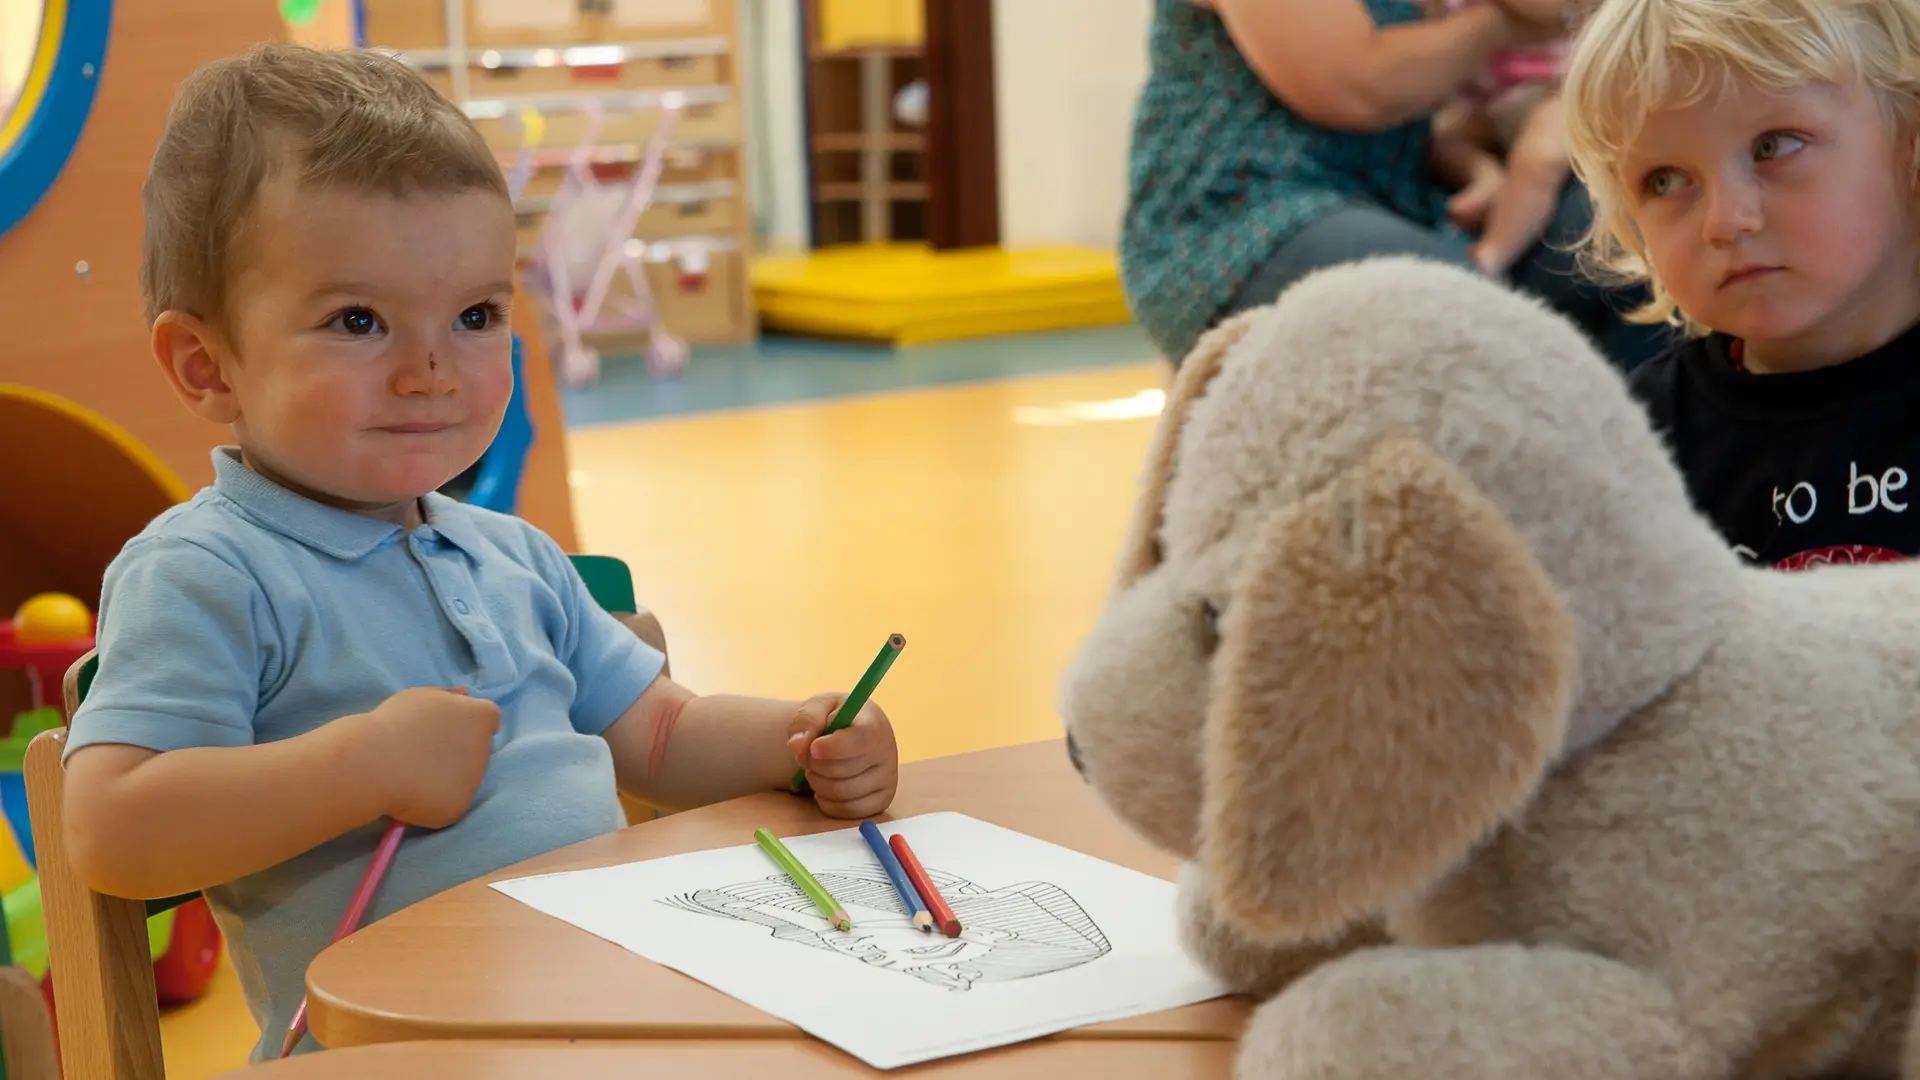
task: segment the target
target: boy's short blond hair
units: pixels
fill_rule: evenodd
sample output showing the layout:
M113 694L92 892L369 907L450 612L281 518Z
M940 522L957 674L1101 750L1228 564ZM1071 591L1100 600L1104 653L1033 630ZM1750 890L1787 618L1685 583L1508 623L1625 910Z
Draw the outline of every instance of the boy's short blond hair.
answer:
M239 242L262 182L282 170L293 170L301 186L338 187L400 195L418 192L508 191L502 169L470 120L417 72L393 57L367 50L322 51L296 45L270 44L201 67L181 82L143 187L145 222L141 284L149 323L162 311L179 310L221 327L228 312L228 287L244 248Z
M1920 132L1920 4L1913 0L1607 0L1599 4L1576 41L1563 88L1569 146L1574 170L1587 187L1595 211L1584 257L1591 270L1605 279L1650 285L1652 301L1629 316L1636 321L1672 323L1696 335L1707 330L1683 314L1655 275L1630 215L1632 196L1617 168L1650 111L1695 102L1734 79L1771 91L1786 91L1812 84L1872 86L1898 139L1907 144L1909 166L1917 164L1911 139Z

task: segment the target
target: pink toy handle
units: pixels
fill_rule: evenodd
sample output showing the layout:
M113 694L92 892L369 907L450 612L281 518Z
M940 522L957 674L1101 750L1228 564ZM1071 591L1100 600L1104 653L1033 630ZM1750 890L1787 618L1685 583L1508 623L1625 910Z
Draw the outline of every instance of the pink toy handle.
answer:
M648 205L664 168L665 153L669 138L684 106L684 95L669 90L661 96L662 119L644 150L642 167L616 222L612 224L610 236L630 237L641 215ZM613 245L604 249L591 277L581 309L589 320L595 319L605 301L622 254L622 245Z

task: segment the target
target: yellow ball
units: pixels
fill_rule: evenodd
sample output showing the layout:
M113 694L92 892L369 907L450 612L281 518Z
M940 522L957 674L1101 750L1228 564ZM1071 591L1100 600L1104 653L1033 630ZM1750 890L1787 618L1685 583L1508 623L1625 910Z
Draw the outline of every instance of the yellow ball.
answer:
M84 638L92 631L91 614L85 604L73 596L60 593L42 593L28 599L17 611L14 618L15 640L22 644L61 643Z

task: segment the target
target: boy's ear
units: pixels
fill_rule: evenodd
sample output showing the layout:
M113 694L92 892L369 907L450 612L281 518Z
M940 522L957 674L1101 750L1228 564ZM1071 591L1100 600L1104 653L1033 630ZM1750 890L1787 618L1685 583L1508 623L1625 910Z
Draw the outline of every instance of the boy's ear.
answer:
M213 423L230 424L240 417L238 404L221 362L227 352L217 332L200 318L179 311L169 310L157 316L151 331L151 350L177 396L195 414Z

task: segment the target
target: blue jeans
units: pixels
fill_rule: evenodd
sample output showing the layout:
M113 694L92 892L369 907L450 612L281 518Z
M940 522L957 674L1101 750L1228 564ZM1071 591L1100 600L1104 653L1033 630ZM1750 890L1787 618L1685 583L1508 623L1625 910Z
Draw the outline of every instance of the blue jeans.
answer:
M1645 289L1608 289L1579 274L1571 251L1589 225L1592 211L1583 185L1570 180L1546 236L1513 267L1512 287L1536 296L1580 327L1610 361L1625 373L1659 353L1677 339L1670 327L1626 322L1620 314L1647 301ZM1316 269L1376 254L1410 254L1472 267L1467 240L1426 228L1386 210L1370 206L1354 206L1339 210L1302 230L1279 248L1240 290L1221 317L1273 301L1283 289Z

